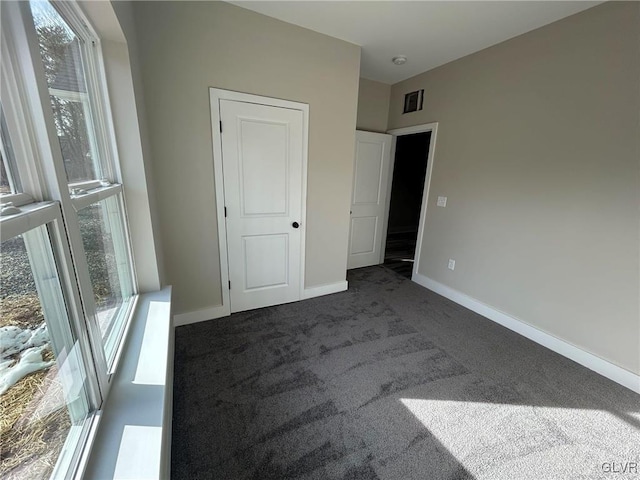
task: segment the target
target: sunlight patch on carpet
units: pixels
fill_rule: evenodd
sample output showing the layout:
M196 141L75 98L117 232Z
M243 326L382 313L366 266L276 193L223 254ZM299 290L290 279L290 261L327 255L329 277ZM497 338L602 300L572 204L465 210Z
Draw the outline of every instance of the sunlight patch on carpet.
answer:
M607 478L610 474L606 468L613 463L630 466L640 465L640 452L630 446L640 444L640 433L629 430L628 434L638 438L631 442L626 438L613 448L610 439L620 435L619 424L614 415L606 411L538 406L443 400L402 398L401 402L471 475L478 478L506 479L511 478L533 479L578 478ZM582 438L576 436L576 432L584 432Z

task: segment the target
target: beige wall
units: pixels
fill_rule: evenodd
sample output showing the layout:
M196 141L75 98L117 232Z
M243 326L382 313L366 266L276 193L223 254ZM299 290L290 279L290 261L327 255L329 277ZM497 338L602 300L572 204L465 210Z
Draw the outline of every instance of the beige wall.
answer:
M639 251L640 157L639 113L640 108L640 3L607 3L392 86L389 128L395 128L437 121L439 125L425 233L419 272L631 371L640 373ZM401 116L403 94L425 88L425 110ZM435 207L437 195L448 196L447 208ZM456 259L456 271L447 270L447 259Z
M135 2L134 8L161 224L167 282L174 285L176 314L221 304L220 273L216 218L209 99L209 86L308 103L310 114L306 247L306 287L344 281L346 268L349 210L358 90L360 50L357 46L221 2L181 2Z
M144 98L131 2L126 1L102 2L89 1L82 4L84 9L98 9L91 18L106 23L108 13L115 14L119 25L126 44L124 53L121 45L114 41L108 31L100 32L103 50L107 64L106 71L115 129L118 137L118 150L122 172L125 182L125 191L133 251L136 262L136 270L138 286L141 292L157 291L164 282L163 259L156 197L146 119Z
M383 83L370 80L360 77L358 98L357 121L357 129L362 130L385 133L387 128L389 109L389 102L391 90L391 86Z

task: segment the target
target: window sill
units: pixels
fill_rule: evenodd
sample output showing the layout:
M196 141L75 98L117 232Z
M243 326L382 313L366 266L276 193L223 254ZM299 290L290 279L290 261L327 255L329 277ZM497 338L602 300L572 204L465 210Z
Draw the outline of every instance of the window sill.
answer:
M109 395L103 408L98 414L99 424L83 479L113 479L134 478L139 480L168 478L170 473L170 451L173 377L173 331L171 319L171 286L162 290L140 296L117 372L113 376Z

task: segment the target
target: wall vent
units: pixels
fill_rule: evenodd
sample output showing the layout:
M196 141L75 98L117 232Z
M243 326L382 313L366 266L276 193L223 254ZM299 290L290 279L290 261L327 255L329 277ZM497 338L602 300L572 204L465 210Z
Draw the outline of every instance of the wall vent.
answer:
M419 90L405 94L403 114L418 111L423 109L424 89Z

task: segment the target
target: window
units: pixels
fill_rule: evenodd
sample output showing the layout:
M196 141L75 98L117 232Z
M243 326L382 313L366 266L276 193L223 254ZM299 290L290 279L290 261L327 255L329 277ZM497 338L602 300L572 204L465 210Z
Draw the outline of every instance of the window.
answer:
M123 324L128 314L127 306L133 294L133 289L124 220L122 216L121 200L119 194L89 205L78 211L78 219L94 295L99 329L108 362L112 362L118 346Z
M111 172L115 171L115 159L108 147L107 131L96 126L106 124L100 106L104 102L98 97L105 94L92 80L100 77L95 69L97 39L92 36L85 23L77 20L72 27L73 11L68 12L70 21L47 0L31 1L31 10L60 152L71 195L70 199L75 211L93 294L93 306L90 301L88 307L99 330L105 357L109 366L113 363L133 294L132 271L123 213L122 190L118 185L112 185Z
M103 73L100 40L75 3L38 0L29 2L2 2L1 28L0 167L0 378L0 478L72 478L87 454L96 416L109 392L110 380L136 299L136 285L128 231L125 200L110 123L107 93Z
M81 38L48 1L36 1L31 3L33 18L50 98L54 121L66 172L69 183L85 182L103 178L97 142L97 137L93 120L95 116L92 111L85 72L87 41Z
M68 315L48 230L54 225L43 225L2 241L0 248L0 306L2 313L0 324L0 407L2 419L0 435L2 439L0 450L0 477L25 478L49 478L59 457L65 449L74 452L73 444L88 433L90 406L85 370L81 362L80 346Z

